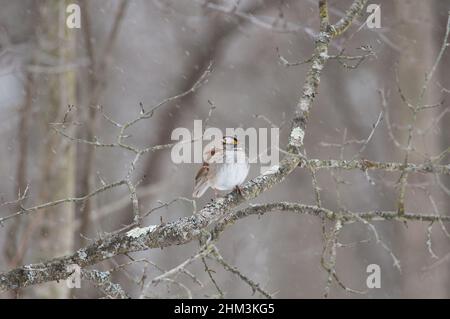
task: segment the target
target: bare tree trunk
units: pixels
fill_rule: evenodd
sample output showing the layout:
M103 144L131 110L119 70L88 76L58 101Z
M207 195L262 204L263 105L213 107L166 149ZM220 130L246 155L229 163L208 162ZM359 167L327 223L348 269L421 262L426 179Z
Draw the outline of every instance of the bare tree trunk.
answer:
M32 100L34 92L34 78L32 74L27 74L25 93L25 100L19 111L20 116L17 136L19 145L17 166L16 169L16 183L14 186L14 194L21 198L24 195L27 188L27 172L28 152L29 128L31 113ZM13 268L23 263L23 259L26 252L27 234L26 230L29 224L27 219L19 217L11 224L7 231L7 240L4 249L4 254L9 266ZM25 204L26 198L21 202L11 207L12 212L20 211L20 206ZM15 295L19 294L17 290Z
M49 100L47 107L39 119L45 135L43 151L40 155L40 162L42 178L41 182L40 201L44 202L74 196L75 174L75 159L76 145L62 140L60 136L51 131L49 123L61 122L69 104L74 105L76 97L76 76L74 70L68 70L54 75L50 75L47 83ZM74 209L73 204L69 203L63 206L54 209L50 208L41 215L37 221L37 247L32 243L33 259L43 259L70 253L73 249L74 217ZM41 18L41 26L47 41L40 41L41 49L53 57L58 65L65 65L74 58L75 46L75 32L67 28L65 24L67 1L46 0L40 8ZM60 283L50 283L34 290L34 295L38 297L53 298L68 298L69 290L64 281ZM46 43L46 48L41 44Z

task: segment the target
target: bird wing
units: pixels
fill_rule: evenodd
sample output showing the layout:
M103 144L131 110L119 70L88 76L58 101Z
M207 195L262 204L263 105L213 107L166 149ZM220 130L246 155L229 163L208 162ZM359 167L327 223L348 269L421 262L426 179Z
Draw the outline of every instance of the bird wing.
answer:
M206 163L205 162L201 168L200 168L195 177L195 184L197 184L202 177L206 177L208 172L209 172L209 165Z
M208 178L207 177L209 170L209 165L205 162L201 168L200 168L195 177L195 180L193 193L193 197L197 198L202 196L209 186Z

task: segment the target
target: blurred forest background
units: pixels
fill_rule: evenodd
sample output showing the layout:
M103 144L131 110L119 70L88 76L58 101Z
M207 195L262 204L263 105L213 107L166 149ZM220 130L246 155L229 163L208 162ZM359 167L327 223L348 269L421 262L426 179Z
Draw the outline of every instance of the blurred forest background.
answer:
M159 109L152 118L141 122L130 131L132 143L141 147L169 143L172 130L177 127L193 128L193 119L207 119L211 101L215 106L208 125L220 128L281 126L280 146L286 144L289 132L289 120L297 103L307 66L285 67L281 62L276 50L291 62L309 58L319 26L317 3L313 0L235 0L195 1L191 0L115 1L0 0L0 192L3 202L13 201L27 189L27 195L20 205L28 207L62 198L80 196L123 177L133 155L118 148L96 148L65 139L52 128L52 123L59 123L70 113L69 135L90 140L115 141L118 130L100 115L98 105L111 118L122 123L139 116L141 102L146 108L190 88L213 60L213 70L206 83L196 92ZM326 65L305 138L305 149L309 158L332 159L359 157L384 162L403 162L404 155L389 135L387 119L398 140L405 144L411 114L397 91L396 74L405 96L414 100L443 43L450 1L385 0L375 2L381 5L381 29L370 29L362 25L364 17L330 47L330 54L337 54L344 46L347 54L361 54L361 47L371 47L375 54L352 70L331 59ZM396 270L389 254L381 248L365 225L359 224L345 228L340 237L342 243L351 245L339 248L336 270L345 286L366 291L367 265L378 264L381 268L381 289L370 289L365 295L351 294L337 285L332 286L331 297L356 298L450 298L450 240L437 224L427 239L427 223L374 222L382 239L400 260L403 271ZM217 244L226 260L278 298L312 298L322 297L327 275L321 266L322 239L320 218L284 213L242 219L223 233ZM0 229L0 271L71 253L96 238L129 224L134 218L127 188L118 187L93 197L84 203L63 204L6 221ZM172 164L169 149L147 153L136 168L135 180L142 179L138 189L141 210L145 212L167 203L144 219L143 226L170 221L193 213L192 203L177 198L191 198L194 175L199 166L194 164ZM317 174L323 206L334 210L340 206L355 211L396 210L398 172L370 171L370 179L361 171L319 170ZM444 101L444 105L419 113L410 162L422 163L450 147L449 88L450 55L447 51L438 67L426 97L428 105ZM450 214L450 177L430 174L410 174L406 191L406 211ZM283 182L252 202L289 201L316 204L310 171L299 168ZM103 296L91 283L83 281L81 289L68 289L64 282L44 284L1 294L0 298L97 298ZM137 259L144 258L164 270L174 268L195 253L199 243L195 241L185 245L130 254ZM139 296L141 288L135 279L140 279L145 269L147 278L154 278L162 272L149 264L133 263L115 271L112 278L133 296ZM216 281L227 297L252 298L251 290L241 279L210 261ZM179 274L177 280L189 288L195 298L211 297L218 294L202 263L196 261L188 269L203 283L203 287L184 274ZM187 297L181 286L162 283L150 289L149 297ZM81 9L81 29L66 28L66 5L77 2ZM382 110L379 89L386 93L387 110L364 151L358 155L361 144L350 142L368 137ZM329 1L331 21L339 19L352 2L347 1ZM95 267L108 270L131 260L121 255ZM20 210L19 204L0 206L0 218ZM214 196L209 190L196 204L200 208ZM259 174L259 165L252 165L249 179ZM432 244L433 257L427 247L428 238ZM442 163L450 162L447 154Z

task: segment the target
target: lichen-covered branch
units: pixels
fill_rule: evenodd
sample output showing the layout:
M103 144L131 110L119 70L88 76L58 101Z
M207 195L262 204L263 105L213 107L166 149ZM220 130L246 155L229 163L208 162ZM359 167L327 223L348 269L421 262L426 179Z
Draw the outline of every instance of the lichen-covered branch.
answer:
M82 267L93 265L117 255L154 248L164 247L184 244L201 236L202 232L219 213L214 209L223 210L212 203L199 213L170 223L150 226L142 228L136 228L126 233L117 234L101 239L69 256L58 258L42 263L28 265L0 274L0 291L10 290L55 280L67 279L71 274L68 266L76 264ZM215 237L227 226L242 218L253 215L258 215L274 211L287 211L302 214L321 216L331 220L337 220L336 213L328 209L312 205L306 205L295 203L280 202L268 204L255 205L224 216L222 220L218 222L212 233ZM395 211L371 211L369 212L355 212L342 215L342 221L346 223L356 222L360 219L368 221L384 221L388 220L405 221L403 220L426 222L440 221L449 222L450 216L442 216L434 214L419 214L407 213L403 216L398 216ZM232 201L237 194L231 193L218 202Z
M412 173L433 173L441 175L450 175L450 164L444 165L439 165L428 162L421 164L406 163L408 164L396 162L380 162L363 159L345 160L338 160L332 159L328 160L314 159L302 159L299 165L302 166L308 166L317 169L337 169L352 170L359 169L363 171L370 170L379 170L391 172L397 172L406 171Z
M110 272L106 271L104 272L96 270L83 270L81 273L81 278L91 282L109 298L118 299L129 299L130 297L126 292L119 284L111 282L111 276Z
M360 0L358 1L354 1L353 3L342 18L332 27L333 37L339 36L340 35L344 33L351 25L354 19L356 18L362 13L363 9L367 3L367 0Z

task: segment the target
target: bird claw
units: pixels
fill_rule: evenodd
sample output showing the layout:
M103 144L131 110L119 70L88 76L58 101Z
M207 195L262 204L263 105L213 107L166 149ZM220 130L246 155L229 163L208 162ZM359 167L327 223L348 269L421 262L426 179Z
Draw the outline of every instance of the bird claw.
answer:
M235 191L241 196L243 197L243 193L241 187L238 185L235 186Z

